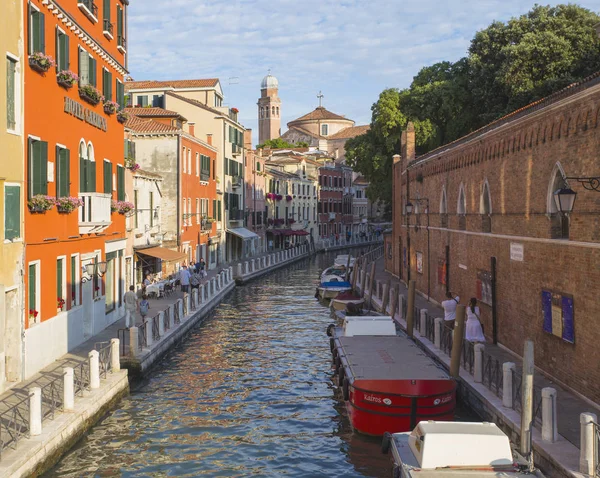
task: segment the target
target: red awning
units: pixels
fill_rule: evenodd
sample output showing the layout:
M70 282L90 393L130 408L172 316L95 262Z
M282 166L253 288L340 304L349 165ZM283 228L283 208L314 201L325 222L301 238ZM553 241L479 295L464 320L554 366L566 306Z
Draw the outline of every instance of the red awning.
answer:
M310 234L307 231L303 230L297 230L299 231L295 231L295 234L299 236L306 236Z

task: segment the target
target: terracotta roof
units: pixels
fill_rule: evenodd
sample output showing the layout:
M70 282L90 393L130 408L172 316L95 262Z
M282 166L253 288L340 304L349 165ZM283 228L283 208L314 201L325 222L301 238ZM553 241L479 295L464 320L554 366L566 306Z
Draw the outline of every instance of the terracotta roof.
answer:
M125 109L129 114L134 115L138 117L143 117L180 118L185 121L188 121L177 112L156 107L130 107Z
M125 124L125 128L129 129L135 133L169 133L173 134L182 132L182 130L167 124L161 123L152 119L141 118L132 115Z
M226 115L225 113L218 110L210 107L199 101L192 99L186 97L169 91L167 91L166 94L167 95L188 103L202 108L208 111L218 115Z
M323 107L317 107L315 110L289 123L290 124L300 121L313 120L341 120L352 121L352 120L336 114L329 111Z
M218 84L219 80L215 78L210 79L175 80L156 81L154 80L130 81L125 83L126 92L133 89L149 89L172 88L205 88L214 87Z
M349 139L366 133L370 129L370 125L363 125L359 126L349 127L338 132L333 135L326 137L329 139Z
M506 115L454 141L439 147L419 157L408 165L410 168L459 145L466 143L499 127L544 108L561 100L576 94L600 83L600 71L599 71L578 82L572 84L548 96L529 104Z
M292 124L295 122L293 122L288 123L289 130L281 137L285 139L285 135L291 130L294 129L299 131L307 135L308 136L315 138L327 138L325 137L314 133L305 128L302 127L298 125Z
M162 180L164 178L159 174L141 169L139 169L133 172L134 177L135 176L140 176L154 179L158 180Z
M353 182L353 184L369 184L369 182L362 176L358 176Z

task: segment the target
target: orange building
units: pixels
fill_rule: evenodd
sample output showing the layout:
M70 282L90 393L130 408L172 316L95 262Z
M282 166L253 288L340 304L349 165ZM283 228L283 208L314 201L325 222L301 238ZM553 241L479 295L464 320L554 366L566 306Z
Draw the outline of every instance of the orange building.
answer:
M125 118L119 111L124 103L123 77L126 73L126 11L128 0L81 0L75 1L25 0L25 34L30 65L24 68L26 149L25 154L26 205L24 214L25 232L25 377L29 376L123 316L122 308L125 237L125 205L116 202L125 199L123 144Z
M195 125L176 112L156 107L134 107L126 110L130 117L126 125L135 144L137 162L143 170L158 174L162 177L161 188L160 227L161 247L181 252L180 261L166 261L176 256L161 253L156 247L149 248L146 254L144 248L136 248L136 268L152 273L160 272L169 273L183 264L193 264L202 256L208 265L216 263L216 221L221 220L220 213L221 209L217 199L215 166L217 150L212 144L211 134L203 140L196 136Z

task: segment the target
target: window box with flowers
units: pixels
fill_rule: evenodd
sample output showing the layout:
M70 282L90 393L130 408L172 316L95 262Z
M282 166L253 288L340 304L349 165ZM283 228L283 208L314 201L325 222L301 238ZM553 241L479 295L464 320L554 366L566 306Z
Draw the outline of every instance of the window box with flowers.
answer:
M58 313L62 312L65 305L65 300L60 297L58 297L57 300L57 313Z
M283 198L283 196L279 194L276 195L276 200L281 201Z
M39 312L37 310L31 309L29 311L29 317L30 325L36 323Z
M135 207L133 203L126 201L113 201L115 200L111 201L111 212L117 212L124 215L134 210Z
M122 124L126 123L129 118L129 114L128 113L123 111L119 111L117 114L117 121Z
M34 195L28 202L28 206L31 212L40 213L44 213L49 210L53 208L55 204L55 200L52 196L42 195Z
M275 194L273 193L267 193L266 196L266 198L270 200L274 200L275 198Z
M290 195L286 195L286 201L290 202L291 201L293 200L293 197Z
M52 67L56 64L53 58L50 56L40 52L36 52L29 56L29 64L31 68L35 71L39 73L44 73L48 71Z
M83 200L77 197L60 197L55 200L56 207L59 213L67 214L72 212L76 209L83 205Z
M93 86L89 84L87 84L79 87L79 95L82 99L91 104L95 106L105 99L104 98L101 92Z
M69 70L61 70L57 75L57 83L61 86L69 90L75 83L79 81L78 75L73 72Z
M119 108L119 104L113 101L107 101L105 102L104 103L104 112L109 115L115 114L117 112Z
M138 171L136 170L140 169L140 165L134 161L136 160L132 158L126 158L125 161L125 167L133 172Z

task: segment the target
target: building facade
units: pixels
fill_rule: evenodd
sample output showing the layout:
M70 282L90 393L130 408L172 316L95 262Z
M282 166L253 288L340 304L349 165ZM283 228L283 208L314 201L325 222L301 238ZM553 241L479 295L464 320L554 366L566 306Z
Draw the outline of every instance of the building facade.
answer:
M125 218L116 202L125 200L123 144L124 129L117 112L124 104L123 78L126 73L126 0L104 1L99 9L95 1L59 3L49 0L31 0L26 2L25 34L29 63L24 69L25 93L25 195L29 206L24 210L25 232L25 378L120 318L123 312L125 231Z
M23 0L12 0L3 5L3 14L0 20L0 47L6 58L0 66L0 90L4 96L3 109L0 120L0 144L2 145L3 157L0 161L0 223L3 227L0 239L0 392L16 383L22 379L22 354L23 348L22 337L25 327L22 311L24 307L23 275L23 200L25 192L23 153L24 149L23 72L27 66L23 51Z
M467 136L418 158L414 155L414 129L411 124L403 136L402 155L395 157L393 170L394 194L393 233L389 242L393 259L387 267L404 281L415 280L419 292L440 303L448 290L460 295L463 305L473 296L479 301L486 338L521 355L525 339L534 340L536 365L555 380L595 401L600 400L600 378L598 342L600 332L596 324L598 300L594 285L600 280L600 224L597 219L600 195L588 178L600 176L598 131L600 116L600 75L588 79L504 117ZM572 188L578 197L571 212L560 212L557 191Z
M251 141L252 139L252 130L246 130L244 134L245 142L245 187L246 223L245 227L254 233L258 236L256 249L258 253L262 253L266 251L266 239L267 217L265 197L266 192L267 176L265 165L265 159L262 155L262 151L256 151L252 149Z
M346 177L344 169L332 160L325 162L319 169L319 191L318 214L318 226L320 238L343 237L346 232L346 227L343 220L345 215L344 194L344 182Z
M352 203L353 218L352 235L356 236L356 235L360 236L367 233L368 211L369 202L366 195L366 191L369 183L360 175L356 175L352 183L353 202Z

